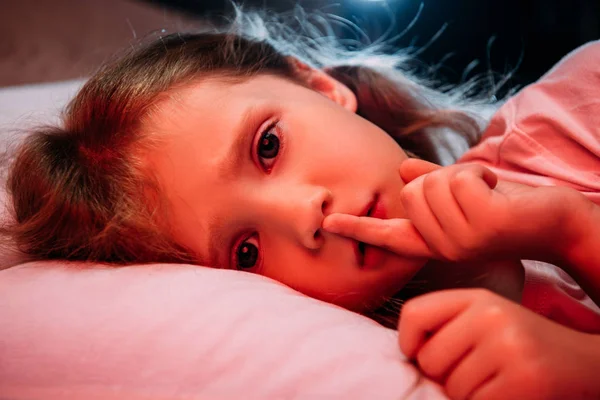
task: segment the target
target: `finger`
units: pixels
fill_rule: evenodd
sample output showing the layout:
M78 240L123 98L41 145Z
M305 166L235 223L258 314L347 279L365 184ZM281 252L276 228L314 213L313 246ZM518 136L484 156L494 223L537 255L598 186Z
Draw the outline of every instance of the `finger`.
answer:
M519 388L518 385L515 389L515 385L503 376L496 375L482 384L473 392L471 394L469 398L471 400L498 400L510 398L528 398L526 397L522 397L522 393L511 393L514 389L518 392Z
M424 196L429 207L436 218L443 232L453 237L461 232L465 232L467 228L467 220L462 210L452 192L449 182L453 175L453 168L429 174L423 178L423 186Z
M442 167L433 163L422 160L421 159L409 158L401 163L400 168L400 175L403 181L406 183L410 182L418 177L436 170L442 168Z
M421 235L436 259L443 258L441 248L445 243L446 238L438 220L430 208L425 198L423 183L427 175L419 177L404 187L400 194L401 201L407 218L412 222L416 229Z
M465 356L447 378L444 386L446 391L450 398L455 399L468 399L484 385L494 379L498 371L498 366L490 352L497 352L497 349L477 347Z
M466 165L469 172L479 178L483 180L487 185L489 189L493 189L497 186L498 178L496 174L488 168L480 164L475 163L471 163Z
M457 289L435 292L414 298L405 303L401 311L398 330L399 332L399 342L400 348L409 359L414 359L422 346L428 337L468 308L473 300L473 296L469 290L455 290Z
M467 221L475 221L482 218L481 212L488 208L480 206L489 204L491 197L494 193L492 189L497 185L497 177L493 172L482 166L476 166L468 171L460 171L451 179L450 186L452 192Z
M479 341L480 337L480 332L477 328L477 322L473 313L467 310L459 315L439 329L421 348L417 355L417 361L422 370L430 377L437 381L449 375L473 349Z
M359 217L347 214L330 214L324 220L321 227L326 231L348 237L365 243L384 248L397 254L409 257L416 257L431 258L433 255L425 242L410 220L404 219L382 219L367 217Z

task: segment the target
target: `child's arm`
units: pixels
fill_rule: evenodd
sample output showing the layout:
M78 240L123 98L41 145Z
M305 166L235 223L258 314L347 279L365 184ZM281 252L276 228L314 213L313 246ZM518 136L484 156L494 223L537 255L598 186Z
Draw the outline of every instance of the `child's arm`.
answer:
M600 336L579 332L553 322L491 292L479 289L456 289L431 293L409 300L403 307L399 325L399 346L409 359L416 361L417 365L427 376L443 385L450 398L479 400L488 399L595 399L600 398L600 383L597 376L600 366Z

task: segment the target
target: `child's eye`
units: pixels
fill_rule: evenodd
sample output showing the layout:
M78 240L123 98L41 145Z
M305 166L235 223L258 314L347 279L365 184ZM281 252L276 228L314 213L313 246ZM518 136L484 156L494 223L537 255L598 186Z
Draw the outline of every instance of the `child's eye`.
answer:
M261 133L256 148L256 153L260 163L265 170L265 171L269 172L273 166L275 159L278 155L282 144L281 138L277 132L275 123L273 123Z
M248 270L253 268L258 265L259 258L259 254L258 241L253 235L240 243L235 247L234 262L235 268L239 270Z

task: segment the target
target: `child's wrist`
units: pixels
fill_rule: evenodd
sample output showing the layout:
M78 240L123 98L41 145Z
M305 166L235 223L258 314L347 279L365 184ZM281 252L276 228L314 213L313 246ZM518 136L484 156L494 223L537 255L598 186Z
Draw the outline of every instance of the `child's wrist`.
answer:
M564 227L563 235L555 235L561 239L556 246L556 257L560 260L567 272L577 272L572 269L587 263L593 255L591 251L595 242L600 239L600 208L580 193L573 196L573 201L566 202L565 207L565 215L563 215Z

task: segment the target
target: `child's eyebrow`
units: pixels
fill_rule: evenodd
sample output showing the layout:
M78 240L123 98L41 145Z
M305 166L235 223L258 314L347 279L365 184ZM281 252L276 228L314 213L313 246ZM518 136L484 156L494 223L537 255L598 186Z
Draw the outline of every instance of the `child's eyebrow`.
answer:
M259 120L260 114L256 112L258 108L254 103L245 109L235 130L235 138L222 160L217 163L217 176L219 180L231 180L235 179L239 176L239 172L245 159L256 131L261 121Z

